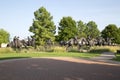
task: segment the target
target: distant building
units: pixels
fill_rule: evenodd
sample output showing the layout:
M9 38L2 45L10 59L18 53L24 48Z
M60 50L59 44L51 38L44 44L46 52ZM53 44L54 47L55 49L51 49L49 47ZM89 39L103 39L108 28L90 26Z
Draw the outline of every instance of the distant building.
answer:
M2 48L6 48L7 47L7 43L2 43L0 47Z

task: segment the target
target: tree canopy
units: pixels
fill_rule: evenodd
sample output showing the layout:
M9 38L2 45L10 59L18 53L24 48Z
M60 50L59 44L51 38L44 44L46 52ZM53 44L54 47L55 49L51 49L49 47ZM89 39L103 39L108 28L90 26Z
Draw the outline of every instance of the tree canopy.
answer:
M33 36L36 40L36 45L40 46L38 45L44 45L46 41L46 40L51 39L53 42L55 38L54 36L55 32L55 26L53 20L52 21L53 18L49 12L43 7L40 8L36 11L34 12L35 20L34 18L32 26L30 26L29 31L33 33Z
M120 43L120 29L114 24L110 24L108 25L107 25L103 31L101 33L102 37L107 38L113 38L114 39L113 42L118 43Z
M59 23L58 31L58 35L56 37L55 34L56 26L54 25L53 18L49 12L43 7L40 8L34 12L35 19L34 17L32 26L30 26L29 31L33 33L33 36L31 37L34 37L36 41L36 45L44 45L46 41L46 40L51 39L52 41L56 40L57 41L62 41L60 40L66 41L76 36L80 38L82 37L86 37L85 38L89 36L92 38L96 38L100 36L102 36L104 38L114 38L114 42L116 43L120 43L120 28L117 28L117 26L113 24L110 24L107 26L105 28L101 33L99 30L97 25L94 21L90 21L87 23L82 22L84 21L78 20L80 21L75 21L71 16L65 17L62 18Z
M84 22L80 20L80 21L77 22L77 29L78 33L77 31L79 39L81 37L87 37L86 33L87 31L86 32L87 28L87 27L85 23L82 23Z
M5 43L9 42L9 40L10 34L6 31L4 29L0 29L0 45L1 43Z
M96 37L100 36L100 32L98 28L96 23L93 21L89 21L87 24L87 34L86 32L87 35L93 37L91 38L96 38Z
M58 36L59 40L64 40L65 41L70 39L71 38L72 38L77 35L77 29L75 20L71 19L73 18L69 16L67 17L63 17L60 21L59 25L59 29Z

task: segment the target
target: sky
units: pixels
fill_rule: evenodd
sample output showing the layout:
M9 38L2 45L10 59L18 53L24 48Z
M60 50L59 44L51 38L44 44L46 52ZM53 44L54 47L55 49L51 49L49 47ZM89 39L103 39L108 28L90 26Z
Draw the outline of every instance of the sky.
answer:
M39 9L39 8L43 6L44 7L48 10L47 11L51 13L51 16L53 16L53 20L56 26L58 26L59 23L63 16L64 17L71 16L74 20L78 21L81 20L85 23L87 23L90 21L94 21L98 25L98 29L101 31L109 24L114 24L118 27L120 27L120 0L0 0L0 28L1 28L9 32L10 34L10 36L11 40L14 36L18 36L22 39L27 37L28 36L32 35L33 34L28 31L30 26L32 25L34 17L34 12Z

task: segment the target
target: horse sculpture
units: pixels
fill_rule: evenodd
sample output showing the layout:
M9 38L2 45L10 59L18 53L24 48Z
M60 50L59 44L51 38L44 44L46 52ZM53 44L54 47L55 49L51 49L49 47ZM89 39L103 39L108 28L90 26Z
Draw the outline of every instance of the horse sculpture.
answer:
M13 39L13 41L11 47L15 48L15 50L18 49L20 50L22 47L22 42L18 39L20 38L15 36Z
M62 41L59 42L60 46L66 46L67 44L67 42L62 40Z
M21 50L22 48L23 47L27 49L28 49L28 45L29 46L35 47L35 39L33 37L32 39L28 38L28 41L24 40L25 39L20 40L18 36L17 38L16 35L13 39L13 41L12 41L6 46L14 48L15 50L19 49L17 50Z
M78 50L79 50L83 47L81 46L86 46L86 49L88 47L89 48L93 46L105 46L103 45L111 46L112 44L112 40L115 40L112 38L106 38L100 37L102 36L95 38L93 38L89 36L87 38L81 37L83 38L78 38L76 37L72 38L66 42L67 47L66 48L67 52L68 51L70 47L73 47L73 45L77 45L78 46ZM61 45L63 45L63 42L61 42Z
M66 50L69 51L67 50L71 47L73 47L73 45L77 45L79 50L80 50L81 47L88 44L87 40L83 37L79 39L77 37L73 37L75 38L71 38L68 42L67 40L67 46Z
M27 46L31 46L35 48L35 38L31 37L33 38L28 37Z

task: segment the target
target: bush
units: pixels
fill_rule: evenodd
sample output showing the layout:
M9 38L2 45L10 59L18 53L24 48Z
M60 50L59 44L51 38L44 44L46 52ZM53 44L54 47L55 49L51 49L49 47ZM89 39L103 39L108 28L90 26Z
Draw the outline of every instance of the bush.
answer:
M36 49L38 51L45 51L45 47L43 46L37 46Z
M11 53L16 52L11 48L0 48L0 53Z
M56 46L55 48L54 46L53 52L66 52L66 48L64 47Z
M112 52L116 53L116 51L120 49L120 46L94 46L96 47L91 47L90 52L98 53L107 52Z

